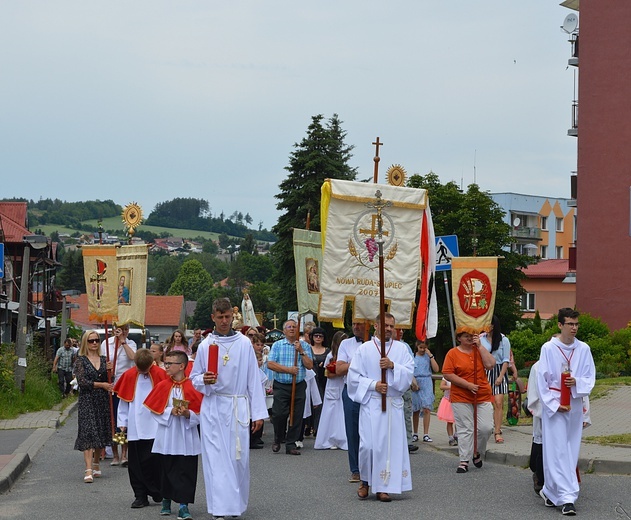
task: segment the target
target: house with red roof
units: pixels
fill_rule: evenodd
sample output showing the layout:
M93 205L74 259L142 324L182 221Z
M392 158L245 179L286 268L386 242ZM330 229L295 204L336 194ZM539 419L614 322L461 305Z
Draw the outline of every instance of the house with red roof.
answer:
M41 235L34 235L28 228L27 202L0 202L0 241L4 246L4 263L0 266L4 275L0 280L0 342L14 342L16 337L17 318L22 282L23 259L28 246L29 279L26 312L29 329L36 328L42 318L51 318L61 311L61 300L54 287L54 277L56 269L56 244L52 244L49 238Z
M557 313L560 308L567 307L574 308L576 304L576 279L569 270L569 259L550 259L548 260L540 260L537 264L532 264L522 270L527 277L521 282L526 293L522 298L523 318L533 318L538 309L541 319L547 320Z
M184 297L181 295L170 296L146 295L145 327L149 330L150 336L159 342L165 342L177 328L182 330L186 329L185 322L186 316L185 312ZM68 297L68 301L79 305L79 308L72 310L71 318L73 322L84 330L102 328L102 324L91 322L88 317L88 300L86 294L82 294L76 297Z

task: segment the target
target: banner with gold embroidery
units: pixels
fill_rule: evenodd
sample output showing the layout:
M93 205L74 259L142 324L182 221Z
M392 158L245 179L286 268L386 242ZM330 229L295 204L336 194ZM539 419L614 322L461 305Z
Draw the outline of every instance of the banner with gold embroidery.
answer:
M147 245L126 245L117 249L118 281L117 289L118 315L117 325L128 324L134 324L140 327L144 327L145 321L148 250Z
M322 252L321 233L316 231L293 228L293 244L295 264L296 280L296 287L298 307L298 312L302 315L310 312L317 313L318 311L320 295L320 272L322 261Z
M429 253L428 258L434 259L435 242L427 191L422 189L337 180L326 180L322 187L321 218L324 250L321 277L321 295L318 316L320 320L335 321L343 318L346 301L353 301L353 321L373 321L379 313L380 292L378 241L381 235L384 260L384 297L387 308L395 317L398 328L411 328L415 317L417 290L420 282L422 295L416 315L418 336L433 337L436 331L437 318L433 277L435 262L421 261L421 257ZM377 228L381 221L381 231Z
M84 245L82 249L85 282L87 292L89 321L95 323L114 322L118 320L118 276L116 247L108 245Z
M452 269L452 297L454 304L454 315L456 326L459 332L463 331L475 334L488 329L493 315L495 302L497 279L497 257L455 257L451 259Z

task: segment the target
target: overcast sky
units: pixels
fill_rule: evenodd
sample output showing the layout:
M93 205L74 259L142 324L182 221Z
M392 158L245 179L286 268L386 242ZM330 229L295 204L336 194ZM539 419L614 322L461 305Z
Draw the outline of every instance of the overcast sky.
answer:
M294 144L303 138L313 115L339 113L349 144L356 145L351 165L359 168L359 179L372 178L375 137L386 144L381 148L380 183L388 166L400 163L410 174L434 171L443 181L474 182L474 169L481 189L569 198L569 174L576 169L576 139L568 136L574 87L574 67L566 68L571 48L560 26L569 11L553 0L459 0L392 0L246 1L186 0L66 1L0 0L0 164L2 197L57 198L66 200L111 199L122 205L136 200L147 216L157 203L180 196L208 199L212 213L241 211L270 229L278 218L276 194Z

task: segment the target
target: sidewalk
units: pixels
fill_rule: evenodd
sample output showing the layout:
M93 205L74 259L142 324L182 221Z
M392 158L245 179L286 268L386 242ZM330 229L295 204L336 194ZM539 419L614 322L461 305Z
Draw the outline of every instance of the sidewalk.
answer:
M583 436L602 436L626 433L631 433L631 386L621 386L605 396L591 402L591 417L592 425L584 430ZM623 445L605 446L593 443L582 442L579 463L580 471L626 475L631 474L631 446ZM491 436L487 447L486 460L522 467L528 467L532 440L532 426L502 426L504 444L496 444ZM445 423L439 420L433 414L430 425L430 436L433 440L432 444L420 443L441 450L449 451L457 455L457 447L449 447Z
M0 420L0 493L6 492L21 475L48 439L73 411L77 403L75 402L63 411L53 410L24 414L14 420ZM592 402L591 407L592 426L586 429L584 434L588 436L600 436L631 432L631 386L624 386L615 389L608 395ZM583 441L579 462L580 471L625 475L631 474L631 446L603 446ZM496 444L491 438L487 448L486 460L521 467L528 467L532 436L532 426L503 426L504 444ZM438 420L434 414L430 424L430 435L434 441L430 444L419 441L419 445L452 453L457 456L457 447L449 447L445 423Z
M78 403L75 402L62 411L55 409L24 414L15 419L7 420L0 420L0 493L6 492L20 476L29 465L39 450L74 409Z

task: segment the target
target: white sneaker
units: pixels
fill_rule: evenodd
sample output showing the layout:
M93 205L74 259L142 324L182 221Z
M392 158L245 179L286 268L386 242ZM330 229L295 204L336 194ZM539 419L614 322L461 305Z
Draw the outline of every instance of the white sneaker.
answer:
M429 443L433 442L433 441L430 436L426 434L426 435L423 436L423 442L425 442Z
M413 442L418 442L419 438L417 434L413 434L412 439Z

